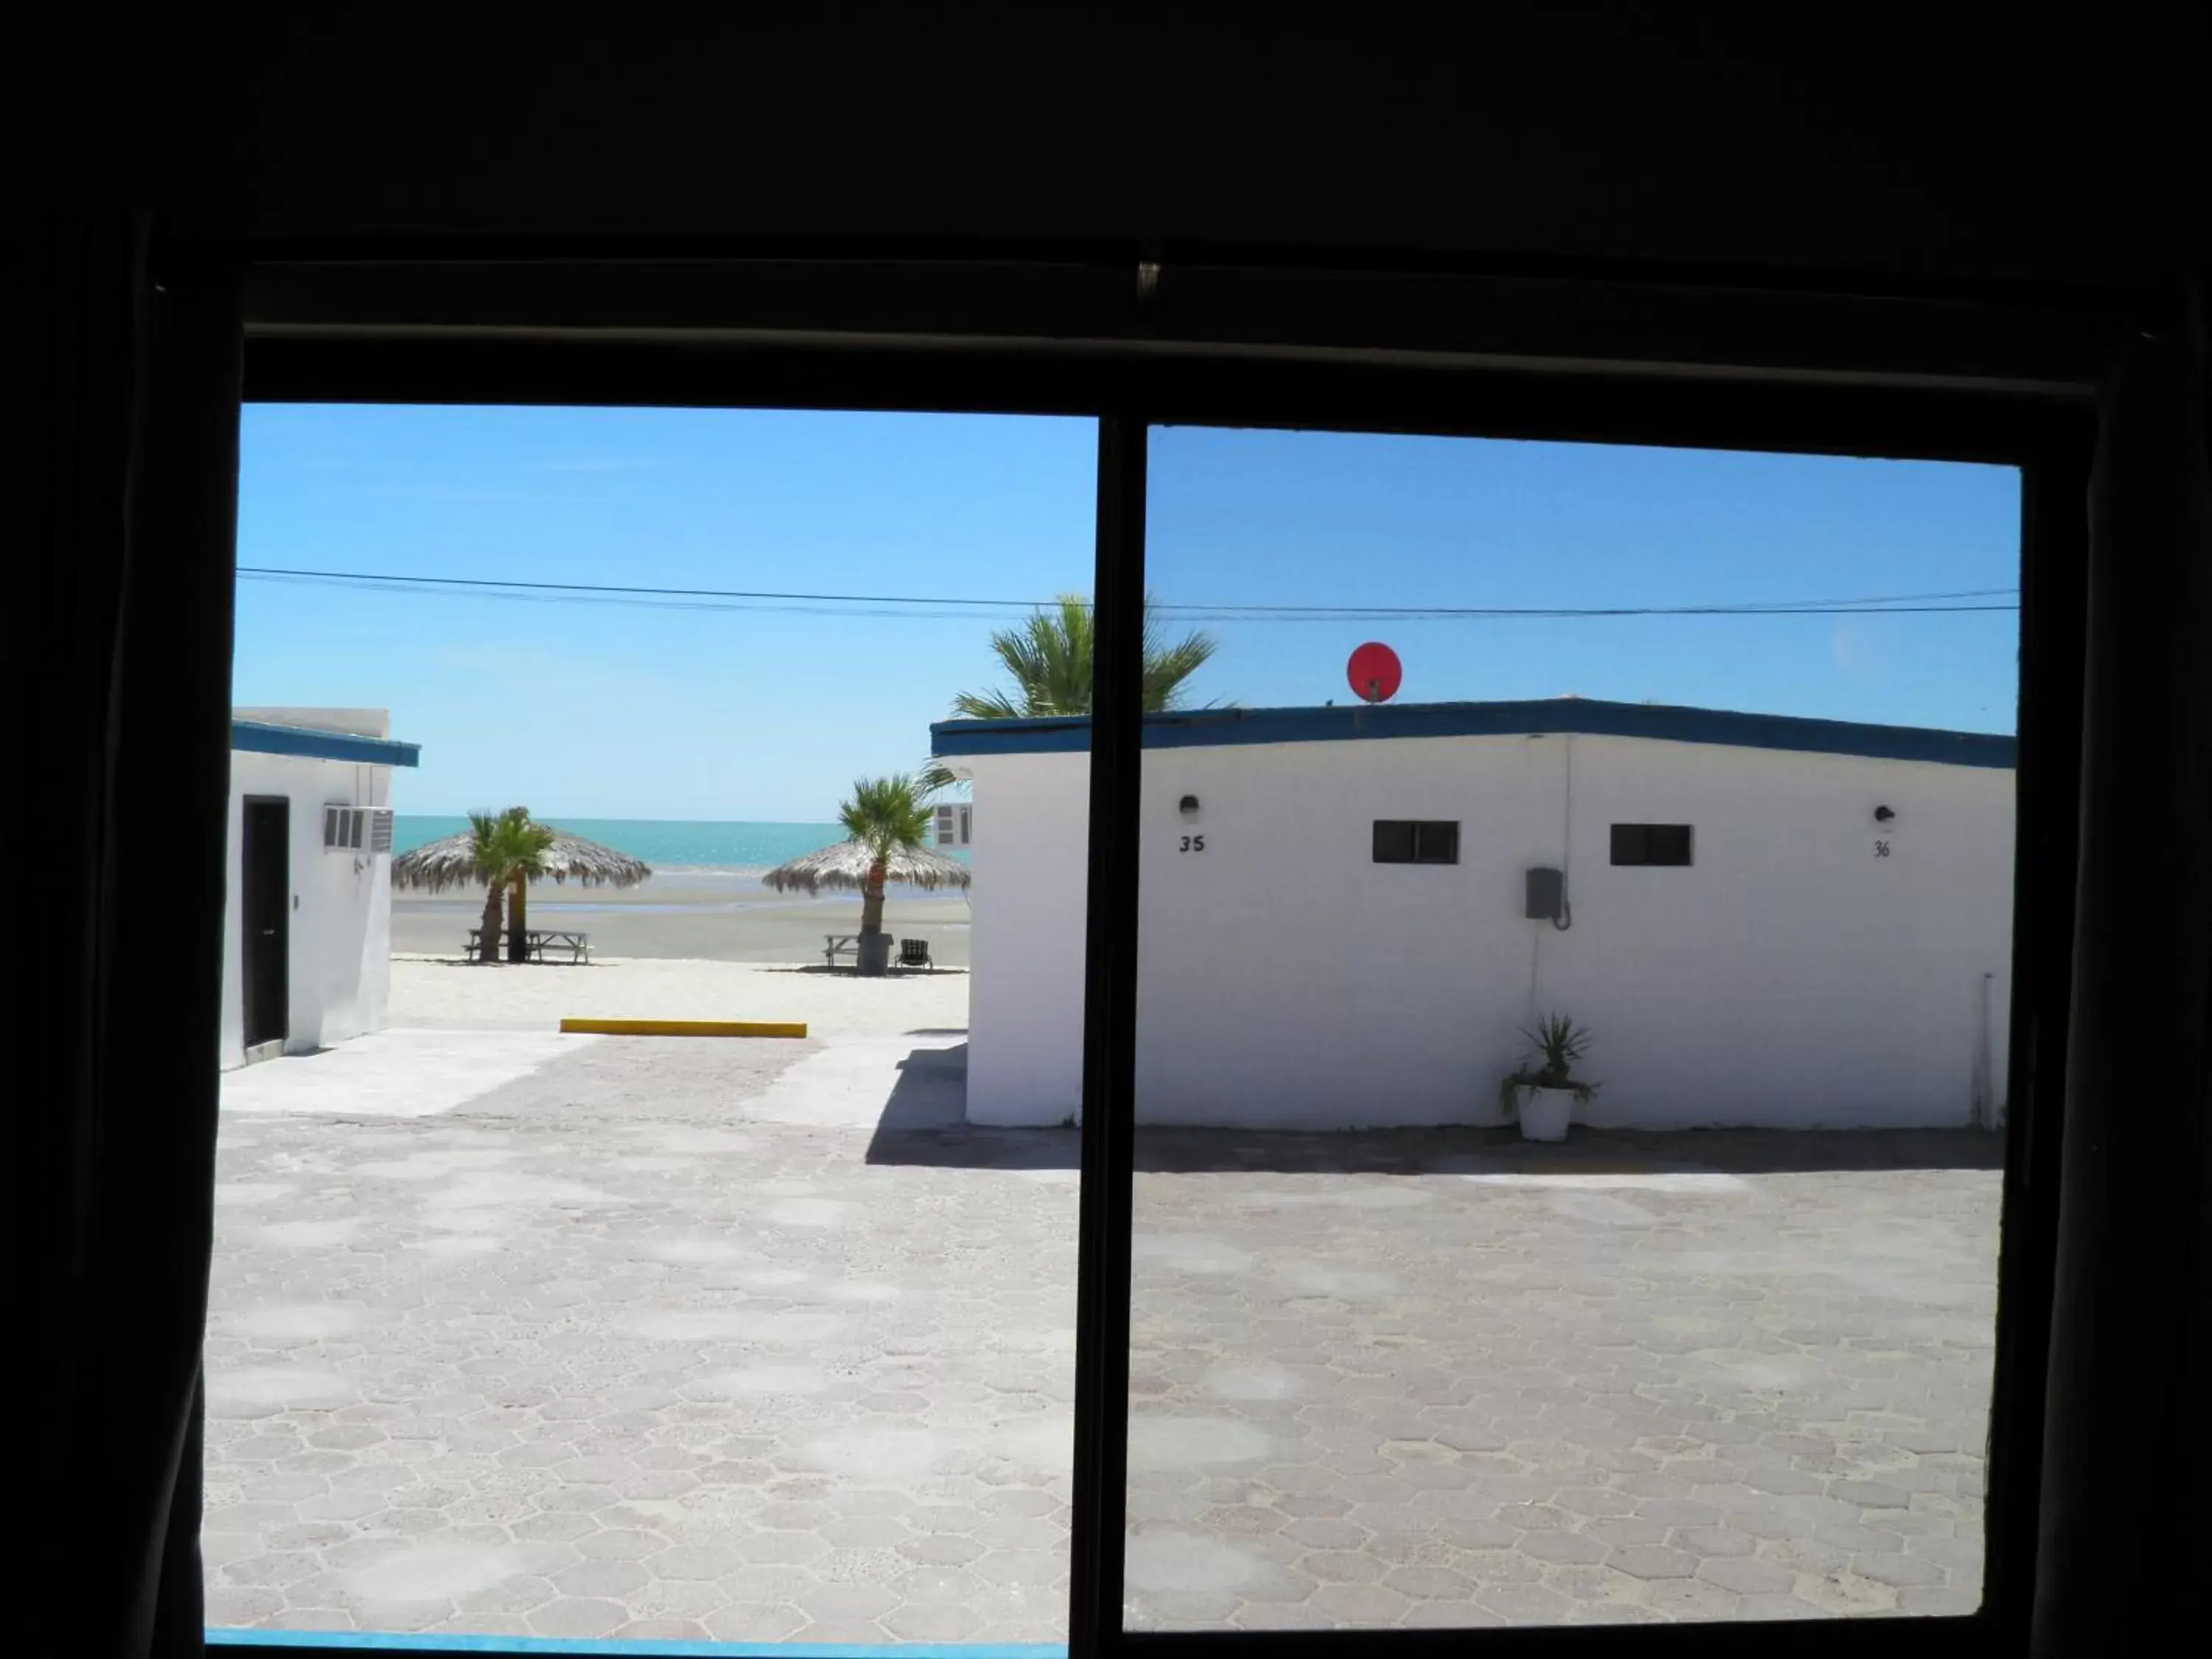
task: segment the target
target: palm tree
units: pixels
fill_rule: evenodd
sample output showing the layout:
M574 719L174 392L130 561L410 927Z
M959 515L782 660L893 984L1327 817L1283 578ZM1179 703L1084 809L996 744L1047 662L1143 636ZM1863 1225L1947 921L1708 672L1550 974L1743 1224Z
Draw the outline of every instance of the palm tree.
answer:
M586 887L633 887L652 878L648 866L618 851L531 819L526 808L514 808L502 814L471 812L469 830L423 844L392 860L391 878L394 890L415 889L437 893L482 881L488 890L477 948L483 961L495 960L501 900L511 895L514 902L511 946L526 939L524 923L528 882L549 877L557 884L573 880Z
M1095 631L1091 606L1081 595L1061 594L1053 607L1034 611L1022 626L993 633L990 647L1013 682L1013 690L962 693L952 701L956 715L979 720L1087 715L1091 712ZM1148 714L1167 711L1181 705L1182 685L1211 658L1218 643L1212 636L1195 629L1174 643L1167 643L1153 615L1157 599L1147 594L1142 638L1142 709ZM925 795L957 781L941 763L931 761L919 776Z
M911 775L895 775L886 778L855 781L852 797L839 806L839 821L851 839L866 848L873 856L863 890L862 935L881 934L887 862L898 849L926 847L933 820L931 809L923 803L924 792Z
M990 647L1014 684L1014 690L961 694L953 702L954 713L969 719L994 719L1088 714L1091 712L1095 631L1091 607L1079 594L1062 594L1053 608L1037 610L1019 627L994 633ZM1142 707L1146 712L1162 712L1179 706L1182 684L1213 655L1218 642L1201 630L1193 630L1174 644L1167 644L1152 614L1158 600L1147 595L1143 628Z
M508 809L515 827L510 833L514 842L509 859L507 954L511 964L527 962L526 912L528 884L549 873L546 854L557 837L554 828L532 821L526 808L516 807Z
M515 806L496 814L487 811L471 811L471 855L477 877L486 883L486 896L479 929L478 961L488 963L496 960L502 896L509 896L508 955L510 961L524 961L527 881L545 873L544 855L556 837L552 828L532 822L526 807Z

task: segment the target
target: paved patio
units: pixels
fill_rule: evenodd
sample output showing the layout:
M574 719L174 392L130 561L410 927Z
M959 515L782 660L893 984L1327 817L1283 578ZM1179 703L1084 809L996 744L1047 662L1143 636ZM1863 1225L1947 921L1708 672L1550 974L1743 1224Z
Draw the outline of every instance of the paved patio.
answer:
M399 1032L234 1077L224 1122L209 1365L207 1554L212 1625L847 1642L1057 1640L1065 1615L1076 1200L1073 1133L957 1127L963 1052L954 1032L805 1044L499 1037ZM1146 1131L1139 1180L1128 1606L1135 1626L1470 1624L1964 1610L1979 1599L1981 1475L1998 1189L1993 1142L1972 1135L1602 1137L1545 1152L1477 1131L1322 1137Z

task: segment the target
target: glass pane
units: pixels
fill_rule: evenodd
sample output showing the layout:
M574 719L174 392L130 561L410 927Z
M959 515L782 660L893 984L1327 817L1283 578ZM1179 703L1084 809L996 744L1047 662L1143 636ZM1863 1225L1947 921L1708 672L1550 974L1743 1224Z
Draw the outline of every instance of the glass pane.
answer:
M970 988L1018 973L1053 1006L1080 1010L1081 893L1052 964L970 953L973 920L1030 903L1050 868L1084 866L1081 814L1048 846L1008 836L1018 816L971 817L964 778L917 779L957 696L1018 695L999 634L1091 575L1096 434L1091 422L766 412L283 407L246 411L235 680L245 715L294 731L273 752L238 739L233 787L274 805L234 819L204 1535L211 1625L278 1630L811 1644L1057 1643L1066 1624L1075 1272L1079 1019L1032 1034L986 1024L975 1083L1041 1104L1042 1127L996 1127L969 1098ZM397 808L391 843L351 860L284 838L284 799L306 837L331 799L334 843L360 848L368 808Z
M1194 665L1145 752L1127 1619L1132 1628L1285 1628L1760 1619L1966 1611L1980 1600L1982 1452L1990 1370L2008 1005L2018 539L2015 476L1993 468L1344 434L1169 429L1152 436L1147 556L1158 646ZM1380 821L1414 825L1406 862L1376 862ZM1457 863L1431 862L1426 825L1457 823ZM1635 826L1632 859L1612 858L1614 825Z
M1416 826L1416 858L1419 862L1456 863L1458 857L1458 824L1455 822L1423 823Z

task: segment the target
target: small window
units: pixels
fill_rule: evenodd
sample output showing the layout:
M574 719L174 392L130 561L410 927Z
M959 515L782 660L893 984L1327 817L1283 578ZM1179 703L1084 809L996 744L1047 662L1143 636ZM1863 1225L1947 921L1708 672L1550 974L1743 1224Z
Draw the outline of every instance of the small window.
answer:
M1615 866L1689 866L1692 864L1692 826L1686 824L1615 823L1611 826L1611 863Z
M1459 851L1459 823L1455 821L1376 820L1373 825L1373 861L1389 863L1457 864Z

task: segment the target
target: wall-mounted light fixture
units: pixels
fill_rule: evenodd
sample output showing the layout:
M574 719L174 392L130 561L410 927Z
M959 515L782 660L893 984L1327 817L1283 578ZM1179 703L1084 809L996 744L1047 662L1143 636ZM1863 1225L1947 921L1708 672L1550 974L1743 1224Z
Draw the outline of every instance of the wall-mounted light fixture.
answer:
M1182 797L1179 803L1179 811L1185 818L1194 818L1197 816L1200 807L1199 798L1193 794L1186 794Z
M1895 811L1887 805L1878 805L1874 811L1874 818L1879 823L1888 823L1896 817Z

